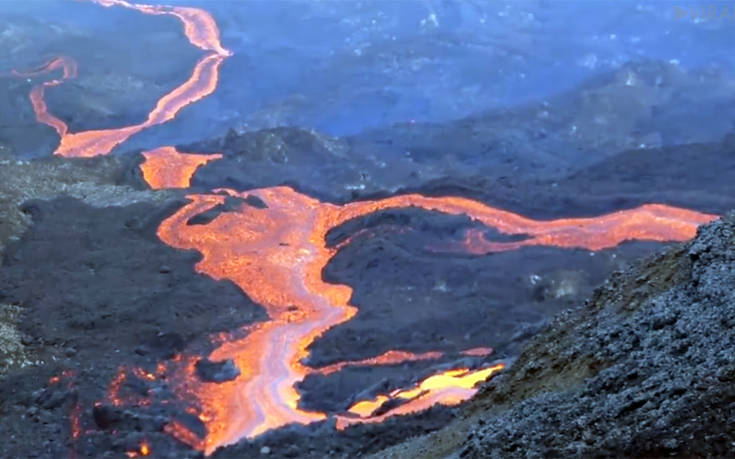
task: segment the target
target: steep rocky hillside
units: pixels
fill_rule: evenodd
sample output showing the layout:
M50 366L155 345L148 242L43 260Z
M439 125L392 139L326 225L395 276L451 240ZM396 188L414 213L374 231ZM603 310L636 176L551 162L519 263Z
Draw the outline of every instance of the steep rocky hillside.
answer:
M443 430L389 449L379 456L470 457L564 457L631 456L723 457L735 454L735 385L735 213L701 229L694 241L672 248L609 278L584 306L558 316L547 330L532 340L506 374L492 380L458 420Z

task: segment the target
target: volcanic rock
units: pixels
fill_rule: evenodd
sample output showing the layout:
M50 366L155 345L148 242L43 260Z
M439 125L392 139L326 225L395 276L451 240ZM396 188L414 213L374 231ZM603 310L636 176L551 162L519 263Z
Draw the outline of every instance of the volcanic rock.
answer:
M243 201L253 207L263 209L268 207L266 203L261 199L257 196L253 195L248 195Z
M696 240L650 258L625 271L612 276L582 308L560 314L548 329L532 340L509 371L491 381L463 413L462 420L437 433L381 452L381 457L408 455L438 456L458 453L463 457L541 457L642 456L717 457L732 456L735 451L735 433L731 427L735 414L735 387L731 384L735 373L735 331L728 323L735 314L735 213L701 229Z
M121 420L121 410L109 405L98 404L93 407L92 414L93 418L97 426L102 429L106 429L115 425Z
M161 431L167 419L160 415L125 409L107 404L95 404L92 410L92 416L96 426L103 430L116 429L122 431L137 432L146 431L150 432Z
M236 379L240 374L239 370L231 359L218 362L214 362L206 359L200 359L196 364L196 372L200 379L207 382L222 382Z
M237 198L239 197L226 196L224 202L224 203L216 206L191 218L187 221L187 225L206 225L212 221L223 212L228 212L237 210L242 204L243 202L247 202L247 199Z
M126 186L115 185L125 174L128 168L114 157L103 157L80 161L70 161L55 157L34 161L23 161L11 159L0 156L0 223L0 253L8 241L18 241L19 237L31 222L35 208L27 200L38 199L51 199L61 194L77 198L95 207L129 204L142 201L159 202L171 197L171 193L167 191L155 193L148 191L138 191Z
M62 386L52 386L44 390L40 390L36 398L36 403L44 409L53 409L60 406L68 400L71 399L76 398L77 394Z

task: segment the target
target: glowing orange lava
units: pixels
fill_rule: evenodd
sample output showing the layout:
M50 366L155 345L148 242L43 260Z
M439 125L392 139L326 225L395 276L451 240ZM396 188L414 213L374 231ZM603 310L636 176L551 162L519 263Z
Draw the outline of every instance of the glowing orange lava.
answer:
M76 77L77 73L76 64L71 59L59 57L53 60L36 72L31 73L35 75L63 68L62 78L43 83L33 88L30 97L37 120L54 128L60 136L60 144L54 154L67 157L89 157L108 154L118 145L140 131L172 120L184 107L209 95L217 88L219 68L224 59L230 56L231 52L222 47L219 38L219 31L214 20L208 12L195 8L135 4L122 0L90 0L105 7L118 6L134 9L145 14L164 15L173 15L183 22L185 34L191 44L207 52L198 62L188 80L161 98L144 122L135 125L112 129L94 130L70 133L65 122L49 113L44 97L45 88L58 85L64 80ZM26 77L32 74L15 73Z
M327 414L300 409L296 385L308 375L320 371L302 364L310 345L327 330L352 318L357 311L349 302L352 292L350 286L326 283L321 272L338 249L326 246L325 237L329 230L349 220L385 209L414 207L456 215L463 214L503 233L528 235L523 241L495 243L483 240L480 252L510 250L526 245L546 245L594 250L615 246L628 239L663 241L685 240L694 236L698 225L713 220L716 216L663 205L647 205L598 217L537 221L469 199L457 197L428 197L416 194L401 195L380 200L355 202L340 206L321 202L287 187L272 187L240 193L229 190L215 190L221 194L190 195L191 202L163 222L157 231L161 240L176 248L199 251L203 257L196 267L197 271L218 279L228 279L234 282L255 301L266 308L270 321L249 326L247 337L225 342L208 357L214 361L232 359L240 371L240 377L223 383L204 383L197 378L191 365L179 376L180 390L197 400L201 410L200 417L207 426L208 435L202 441L178 424L168 430L208 454L218 447L292 423L304 424L324 419ZM372 406L369 401L352 408L356 417L342 416L339 422L342 427L357 422L377 422L388 416L416 412L437 403L452 405L467 399L474 393L474 385L502 367L495 365L475 371L455 370L428 378L415 389L390 395L406 402L377 416L364 416ZM187 225L189 219L224 202L225 195L244 197L254 194L266 204L266 209L243 204L238 211L222 213L205 225ZM390 354L376 360L399 360L406 355ZM372 404L381 405L386 399L379 397Z
M597 217L537 221L462 197L426 197L416 193L339 205L321 202L287 187L271 187L240 193L229 190L189 196L190 202L160 224L157 236L172 247L200 252L203 258L196 265L197 271L218 280L231 280L266 310L270 320L248 326L243 338L220 336L221 343L208 357L211 361L232 360L241 373L234 380L217 383L204 382L196 375L197 356L178 356L167 365L158 365L155 373L138 368L123 368L110 384L108 401L114 405L151 403L148 396L121 394L127 377L156 381L165 371L168 382L183 400L196 402L186 410L207 426L205 439L174 420L164 430L192 446L210 454L218 447L292 423L307 424L327 418L327 413L302 410L296 385L310 374L328 374L356 365L387 365L442 357L438 352L416 354L394 350L369 359L336 363L322 368L312 368L303 363L309 354L309 346L329 329L353 318L357 309L350 304L352 288L323 281L322 272L332 258L350 239L335 247L326 246L326 233L346 221L383 210L412 207L455 215L464 215L504 234L525 236L521 240L506 242L489 241L482 230L469 230L464 241L446 248L481 254L538 245L597 250L616 246L627 240L680 241L692 238L698 226L713 220L716 216L658 204L650 204ZM142 123L118 128L70 133L65 122L48 112L44 90L77 76L77 65L71 58L57 57L34 72L15 74L26 77L61 71L61 77L36 85L29 95L38 121L54 128L61 138L55 155L74 157L102 156L141 130L173 120L182 108L211 94L217 87L220 65L231 53L221 46L218 27L210 14L200 9L137 4L122 0L90 0L102 6L131 8L146 14L176 16L182 23L189 42L206 53L197 63L189 79L161 98ZM414 413L436 405L455 405L470 398L476 391L476 385L503 368L502 362L472 370L465 368L449 370L427 377L410 389L398 390L354 403L346 412L336 417L338 429L354 424L380 422L392 416ZM197 168L221 155L184 155L169 146L145 152L141 172L152 188L188 187ZM193 217L224 203L227 195L235 197L257 196L268 206L264 208L243 204L238 210L222 212L206 224L186 224ZM76 439L81 431L79 404L74 405L71 416L72 436ZM493 352L489 347L466 350L462 354L481 358ZM150 455L150 446L143 442L130 456ZM60 382L52 377L50 385Z
M420 412L439 404L449 406L461 403L469 399L477 392L476 385L504 368L504 364L500 363L477 370L461 369L449 370L426 378L415 387L407 390L398 390L386 395L380 395L372 400L359 401L349 408L348 412L357 416L337 416L337 428L341 430L351 425L359 423L379 423L390 417ZM382 413L376 412L389 401L401 401L399 405Z
M469 349L462 351L461 350L461 354L469 356L487 356L493 353L493 349L488 347L479 347L475 348Z
M75 441L80 436L82 432L81 421L81 406L78 401L75 401L72 407L70 414L70 426L72 437Z
M509 242L489 242L480 230L470 230L462 247L464 251L476 254L512 250L527 246L544 245L565 248L582 248L594 251L614 247L627 240L670 241L685 241L695 236L698 226L712 221L719 216L660 204L646 204L633 209L623 210L597 217L560 219L547 221L533 220L514 213L490 207L480 202L460 197L427 197L415 194L392 197L378 201L355 202L344 207L350 218L385 209L400 207L417 207L457 215L465 214L474 220L508 235L526 235L526 239Z
M140 445L137 451L130 451L126 452L127 456L132 458L134 457L145 456L149 456L151 452L151 449L147 442L143 441Z
M222 154L182 154L172 147L166 146L142 153L146 161L139 167L144 179L152 189L175 188L189 188L192 176L198 168L210 161L221 158Z
M78 72L77 64L73 59L66 57L56 57L41 67L37 70L29 72L23 72L13 71L13 75L24 77L30 77L56 71L60 69L62 70L61 78L48 81L33 87L29 96L38 121L55 129L58 134L62 137L66 135L68 131L67 125L60 119L49 113L45 100L45 88L59 86L64 80L76 77Z
M483 254L494 252L512 250L527 246L547 245L565 248L584 248L594 251L614 247L627 240L637 239L661 242L687 240L695 237L697 226L714 220L718 216L659 204L646 204L634 209L620 211L594 218L576 218L555 220L553 225L546 228L539 227L538 222L517 222L516 230L511 234L526 234L529 238L511 242L497 242L487 240L483 231L478 229L469 229L462 243L448 246L449 251L453 249L472 254ZM606 238L600 238L599 233L606 233Z
M323 375L327 375L338 372L347 367L358 366L393 365L412 361L433 360L441 358L444 354L441 352L427 352L418 354L402 351L390 350L376 357L355 361L346 361L340 362L313 370L314 373L318 373Z
M307 347L328 329L353 317L357 310L348 304L352 289L343 285L328 284L321 279L321 271L333 254L332 250L324 248L324 236L328 228L328 208L322 208L317 200L299 194L288 188L274 188L250 192L265 201L269 208L261 209L246 205L239 212L223 213L206 225L186 225L190 218L224 202L224 195L194 195L191 202L160 225L158 235L164 242L178 248L202 251L203 258L197 265L197 270L216 279L230 279L243 289L253 300L266 308L271 321L253 325L245 338L223 344L208 357L212 360L232 359L242 374L235 380L217 384L200 383L194 375L186 379L188 391L199 401L209 431L203 449L208 453L218 446L232 443L244 437L253 437L268 430L292 423L308 423L326 418L326 414L302 410L298 407L299 395L294 385L312 371L300 362L308 354Z

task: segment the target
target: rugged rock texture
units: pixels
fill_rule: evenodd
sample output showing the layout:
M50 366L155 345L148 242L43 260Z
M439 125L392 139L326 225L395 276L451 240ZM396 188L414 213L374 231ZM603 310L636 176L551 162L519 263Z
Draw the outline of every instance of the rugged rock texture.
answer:
M32 357L26 351L26 347L23 342L21 333L18 329L19 314L23 310L17 306L5 304L0 304L0 376L10 367L17 365L22 367L31 364Z
M50 199L61 195L74 197L95 208L124 205L143 202L160 203L175 196L170 191L154 192L137 190L122 184L130 169L132 160L111 157L86 160L70 160L54 157L34 161L14 160L0 147L0 260L7 245L17 243L32 221L30 208L21 205L29 199ZM23 308L17 305L7 304L7 300L0 300L0 377L10 368L20 368L40 363L39 356L32 351L19 328ZM0 297L5 297L6 293L0 287ZM59 236L66 242L68 234Z
M440 434L391 449L387 455L410 454L428 456L494 457L693 456L723 457L735 454L735 434L731 427L735 418L735 265L735 214L701 229L696 240L646 260L623 273L612 276L580 310L569 311L556 318L549 329L532 340L508 372L490 382L465 412L465 422L456 422Z
M173 193L166 191L154 193L149 191L139 191L123 184L134 160L129 158L101 157L90 159L69 159L53 157L35 161L27 161L14 159L0 150L0 228L0 254L8 242L17 241L31 221L30 216L21 210L21 203L31 199L52 199L60 195L77 198L94 207L118 206L147 201L159 202L172 197Z
M0 374L0 415L11 421L0 424L0 457L29 457L28 444L34 444L36 457L65 457L73 447L88 457L101 457L101 451L114 451L113 457L120 457L140 443L140 430L154 432L172 448L175 440L160 431L160 410L152 415L144 410L124 415L135 419L114 425L122 433L111 442L102 433L79 444L72 443L70 412L78 407L81 428L88 430L99 424L92 417L91 407L105 396L110 382L122 366L143 366L151 368L188 346L205 351L210 345L208 337L212 332L228 330L265 317L262 308L251 301L232 283L213 279L195 272L194 265L200 256L196 253L174 249L157 240L156 230L161 220L182 204L179 200L155 202L152 192L134 192L126 188L120 195L126 205L94 206L67 196L48 201L28 201L20 207L33 223L18 241L9 243L0 264ZM89 191L98 190L97 198L115 202L110 195L105 197L105 187L89 185ZM148 198L143 202L127 202L137 193ZM125 386L124 390L146 391L151 388ZM180 450L168 457L184 457ZM61 379L55 383L50 383L52 375ZM73 376L63 376L68 370Z

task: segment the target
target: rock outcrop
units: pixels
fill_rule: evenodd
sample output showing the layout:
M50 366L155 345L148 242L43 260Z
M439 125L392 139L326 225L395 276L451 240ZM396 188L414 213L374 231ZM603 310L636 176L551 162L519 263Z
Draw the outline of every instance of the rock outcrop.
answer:
M465 411L463 417L442 431L387 450L381 456L402 455L472 457L569 457L628 456L723 457L735 454L735 330L735 213L700 229L697 239L645 260L606 281L580 309L565 312L527 345L513 366L506 372L489 383Z

